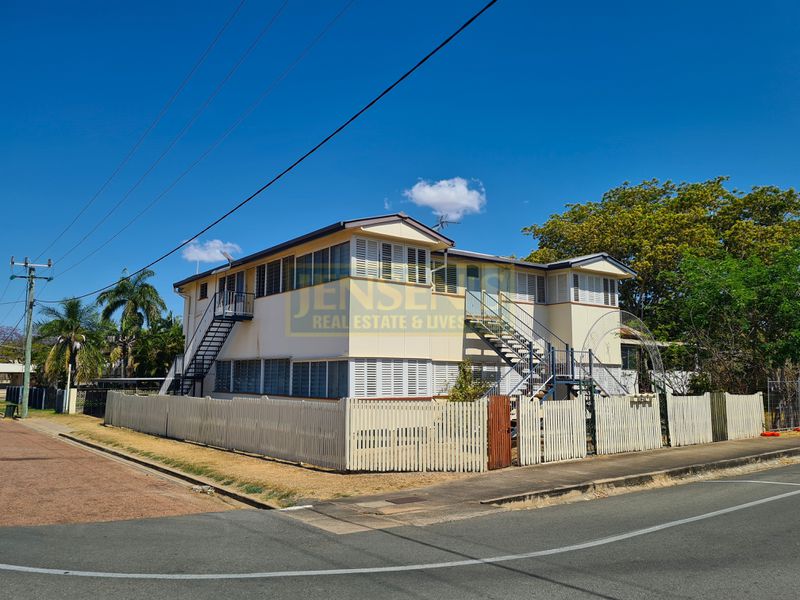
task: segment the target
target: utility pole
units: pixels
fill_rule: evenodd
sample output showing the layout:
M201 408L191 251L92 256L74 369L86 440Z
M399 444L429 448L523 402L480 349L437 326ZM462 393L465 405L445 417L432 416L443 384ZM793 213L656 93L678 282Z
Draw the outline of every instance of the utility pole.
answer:
M25 358L25 363L23 384L22 405L20 409L20 417L25 419L28 415L28 410L30 383L33 318L35 279L41 279L51 281L53 277L48 277L36 276L36 267L52 268L52 260L48 259L47 264L38 264L30 263L27 256L22 264L23 268L27 271L25 275L16 275L12 272L16 264L13 255L11 258L11 265L12 273L9 279L27 279L26 304Z

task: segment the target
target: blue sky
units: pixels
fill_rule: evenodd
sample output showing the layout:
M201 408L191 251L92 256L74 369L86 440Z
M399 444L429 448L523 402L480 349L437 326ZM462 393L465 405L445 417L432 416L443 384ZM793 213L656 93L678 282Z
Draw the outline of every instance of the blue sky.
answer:
M534 245L519 230L562 210L566 203L593 200L620 182L648 179L699 180L727 174L740 190L756 185L797 186L800 115L800 5L793 2L558 2L502 0L455 42L343 134L262 196L201 239L236 244L246 254L339 220L402 210L431 225L436 219L429 208L413 204L405 193L419 182L463 178L470 190L485 194L485 206L445 232L463 249L524 256ZM313 50L277 85L237 129L124 234L67 273L61 273L113 235L203 153L259 97L347 2L290 0L274 24L185 135L107 221L55 266L56 279L40 293L46 300L79 294L113 281L124 267L133 270L166 251L259 187L315 143L424 54L483 4L479 1L441 2L356 0ZM1 257L38 255L102 185L168 99L240 0L206 2L69 3L7 0L0 4L0 48L5 69L0 105L0 179L4 210ZM248 0L209 56L132 159L70 231L43 256L59 259L131 188L207 98L281 5L283 0ZM194 272L195 266L177 254L158 265L155 282L172 310L181 311L170 283ZM1 303L19 299L23 282L0 280ZM21 305L0 305L0 324L14 324L22 312Z

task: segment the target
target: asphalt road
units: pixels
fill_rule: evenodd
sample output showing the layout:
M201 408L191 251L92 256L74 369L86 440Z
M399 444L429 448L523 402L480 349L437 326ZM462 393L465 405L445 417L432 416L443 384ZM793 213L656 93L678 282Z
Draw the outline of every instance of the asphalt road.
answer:
M536 510L522 510L419 528L408 527L339 536L309 527L281 513L251 510L110 523L0 529L0 594L0 598L44 598L194 598L297 598L330 600L334 598L645 598L698 598L795 597L800 583L800 464L726 480L697 483ZM8 564L53 572L9 570Z

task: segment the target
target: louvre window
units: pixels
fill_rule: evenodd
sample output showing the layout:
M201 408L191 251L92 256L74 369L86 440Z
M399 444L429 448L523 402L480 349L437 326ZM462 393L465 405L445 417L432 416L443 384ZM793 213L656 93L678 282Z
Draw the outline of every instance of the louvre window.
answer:
M323 361L310 362L310 397L319 398L326 397L327 381L327 363Z
M221 392L226 393L231 391L231 361L216 361L215 372L215 381L214 390L217 392Z
M312 275L313 255L310 253L296 258L296 289L299 289L310 286L312 281Z
M427 251L423 249L411 247L407 247L407 273L408 281L414 283L426 283L427 279L426 275L427 269Z
M233 392L246 393L260 393L260 380L261 360L237 360L233 362Z
M284 292L294 290L294 256L289 256L282 259L282 269L281 273L282 281L281 291Z
M265 295L271 295L281 292L281 261L276 260L267 263L266 268Z
M545 292L545 276L527 273L518 273L516 277L517 286L516 291L516 299L522 301L542 303L546 303Z
M433 362L433 395L444 395L448 393L455 383L457 379L459 370L459 363L455 362Z
M263 297L265 294L266 266L262 264L256 267L255 290L255 297Z
M579 275L575 274L573 276L573 301L580 301L581 298L580 291Z
M310 362L294 362L292 365L292 396L308 397L310 392L310 382L309 378L310 370Z
M599 276L583 274L573 274L576 285L574 289L575 301L598 305L617 306L617 284L616 280Z
M378 245L377 241L360 238L356 238L355 243L355 262L354 275L361 277L377 278L379 274Z
M290 359L264 359L263 384L263 393L277 395L290 395Z
M455 264L448 264L446 267L442 261L433 262L433 271L432 275L435 292L458 293L457 282L457 269Z
M198 299L206 299L208 296L208 283L201 283L199 287L199 295Z
M360 358L353 360L354 382L353 394L357 397L430 397L430 368L431 362L427 360L382 359Z
M346 242L341 244L331 247L330 251L331 273L330 280L335 280L350 276L350 243Z
M333 398L342 398L348 396L348 381L349 377L348 368L348 361L332 361L328 362L328 373L327 392L326 397Z
M313 283L314 285L327 282L330 280L330 252L328 247L314 252L313 257Z

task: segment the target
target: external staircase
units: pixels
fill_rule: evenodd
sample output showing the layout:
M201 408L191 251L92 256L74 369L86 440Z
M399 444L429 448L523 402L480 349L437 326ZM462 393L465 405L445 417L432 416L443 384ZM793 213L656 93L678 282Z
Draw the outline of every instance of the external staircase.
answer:
M200 382L202 396L202 382L210 370L230 333L238 322L253 319L253 294L243 292L225 291L216 293L207 306L183 354L176 356L160 391L161 394L172 394L187 395L196 392L196 384Z
M573 394L585 389L606 396L627 394L628 390L617 378L609 368L596 358L592 351L576 351L504 293L490 294L484 291L467 291L465 321L466 326L486 343L511 368L489 388L487 394L520 395L545 399L555 394L557 384L564 384Z

